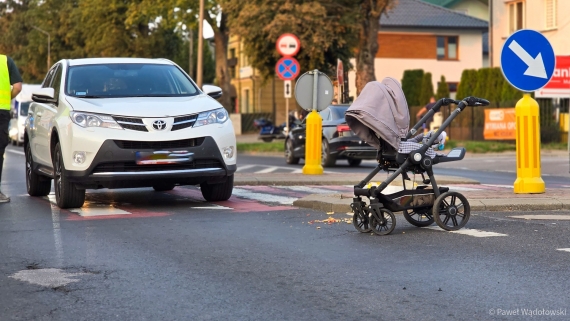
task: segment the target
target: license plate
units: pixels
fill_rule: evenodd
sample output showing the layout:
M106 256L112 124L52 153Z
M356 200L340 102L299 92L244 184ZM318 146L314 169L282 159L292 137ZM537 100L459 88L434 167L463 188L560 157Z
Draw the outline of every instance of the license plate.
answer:
M137 165L144 165L167 164L171 164L193 162L193 153L186 151L156 151L154 152L136 152L135 155Z

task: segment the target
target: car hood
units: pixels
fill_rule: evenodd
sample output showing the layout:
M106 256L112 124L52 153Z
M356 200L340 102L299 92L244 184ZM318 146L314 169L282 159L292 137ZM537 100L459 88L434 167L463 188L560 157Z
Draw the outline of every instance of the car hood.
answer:
M223 107L222 105L212 98L202 93L201 95L188 97L140 97L118 98L86 98L66 97L66 100L74 111L81 111L102 114L151 118L156 117L167 117L192 114L215 109Z

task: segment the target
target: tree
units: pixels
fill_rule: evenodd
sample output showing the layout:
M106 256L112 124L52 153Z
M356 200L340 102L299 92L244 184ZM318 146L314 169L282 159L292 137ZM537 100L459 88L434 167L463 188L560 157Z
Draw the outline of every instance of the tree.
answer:
M474 69L463 70L462 74L456 95L456 99L462 99L466 97L474 95L475 88L477 84L478 71Z
M434 95L433 85L432 80L432 74L428 72L423 74L419 98L419 105L423 105L427 104Z
M504 81L502 86L501 93L501 105L505 107L514 107L519 99L522 98L522 92L518 91L517 89L510 85L510 83L506 81Z
M317 69L332 76L336 69L337 58L342 60L346 66L352 54L350 50L357 45L353 35L356 31L354 21L353 7L349 0L316 0L312 1L294 0L234 0L227 2L226 7L231 14L229 21L233 34L238 35L244 46L244 51L253 67L260 72L260 76L265 80L271 79L275 74L275 64L281 58L275 47L276 40L282 33L293 33L300 39L301 48L295 58L299 61L302 72Z
M450 93L448 85L446 81L445 76L442 75L438 84L436 96L437 101L438 100L442 98L448 98L450 95Z
M424 71L421 69L417 69L415 70L405 70L402 81L402 89L406 98L408 106L420 106L420 102L419 98L421 86L422 86Z
M383 13L396 3L392 0L361 0L353 2L358 8L359 17L357 21L359 22L358 45L358 50L356 54L356 86L358 95L368 82L376 80L374 63L378 47L378 33L380 26L380 18Z

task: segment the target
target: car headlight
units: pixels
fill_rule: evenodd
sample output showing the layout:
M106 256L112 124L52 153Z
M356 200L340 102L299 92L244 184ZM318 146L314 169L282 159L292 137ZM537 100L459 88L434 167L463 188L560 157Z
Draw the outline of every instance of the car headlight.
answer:
M223 108L218 109L200 113L193 127L197 127L210 124L220 124L226 122L229 118L227 111Z
M82 127L99 127L117 129L124 129L110 116L97 114L93 114L80 112L71 112L70 115L72 122Z

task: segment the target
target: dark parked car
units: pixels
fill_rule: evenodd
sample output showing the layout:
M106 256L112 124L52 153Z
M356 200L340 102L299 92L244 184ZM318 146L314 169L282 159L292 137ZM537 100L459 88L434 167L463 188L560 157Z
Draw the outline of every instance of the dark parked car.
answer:
M347 159L350 166L359 166L363 159L376 159L377 150L363 141L351 131L346 123L344 115L350 105L332 105L319 112L323 120L322 125L322 155L321 162L323 167L334 166L337 159ZM305 142L306 126L305 118L301 124L293 128L287 137L285 143L285 156L287 164L298 164L300 159L305 157Z

